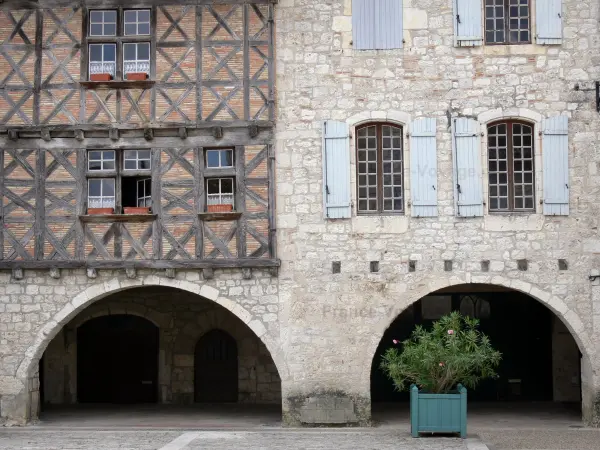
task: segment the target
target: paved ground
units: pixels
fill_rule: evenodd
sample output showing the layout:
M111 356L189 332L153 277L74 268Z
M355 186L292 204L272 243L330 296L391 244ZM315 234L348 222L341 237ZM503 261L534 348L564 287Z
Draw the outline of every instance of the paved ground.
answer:
M170 450L230 450L234 449L255 450L418 450L486 450L485 446L479 445L475 439L462 440L455 438L430 438L412 439L407 433L401 432L362 430L341 431L327 430L293 431L289 430L257 431L198 431L182 432L153 430L121 431L62 430L22 429L6 428L0 430L0 449L5 450Z

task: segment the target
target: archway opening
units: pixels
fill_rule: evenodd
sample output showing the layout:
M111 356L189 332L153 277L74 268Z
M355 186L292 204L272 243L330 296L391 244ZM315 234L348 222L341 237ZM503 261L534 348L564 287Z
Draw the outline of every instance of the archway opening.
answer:
M196 344L195 353L194 389L196 403L223 403L238 402L238 353L237 344L234 338L223 330L216 329L210 331L201 337Z
M48 423L77 426L83 416L86 424L106 424L107 408L115 425L164 424L197 426L213 424L221 418L229 423L239 422L240 427L266 423L272 424L281 421L281 380L272 356L263 342L242 320L219 304L193 293L169 287L151 286L120 290L92 303L71 318L49 343L40 360L39 369L40 393L43 413L40 418ZM183 409L186 413L183 420L180 414ZM104 403L101 408L91 404Z
M546 306L530 296L508 288L478 284L452 286L432 293L411 305L398 316L385 332L372 361L371 376L371 396L373 404L374 417L389 411L407 411L409 399L408 392L398 392L380 369L381 356L389 348L394 347L393 339L402 341L408 338L416 325L428 327L437 319L452 311L459 311L463 314L479 319L481 330L488 335L494 347L504 355L498 370L498 378L484 380L474 389L468 391L470 411L511 411L517 402L520 410L529 414L555 412L555 419L578 421L581 417L581 354L574 338L560 319Z
M158 397L158 354L159 328L146 319L134 315L119 314L99 317L89 320L77 329L77 402L82 403L155 403Z

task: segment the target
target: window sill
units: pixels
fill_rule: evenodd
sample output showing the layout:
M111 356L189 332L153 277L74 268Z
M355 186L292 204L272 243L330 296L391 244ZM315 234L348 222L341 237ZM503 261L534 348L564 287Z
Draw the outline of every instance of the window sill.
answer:
M236 220L240 218L242 214L241 212L205 212L198 214L200 220L205 221L211 221L232 220Z
M95 214L90 215L80 215L79 218L82 222L87 223L101 223L124 222L145 222L154 221L158 215L154 214L109 214L105 215Z
M146 89L150 88L155 84L155 80L125 80L121 81L117 80L118 81L80 81L79 84L89 89Z

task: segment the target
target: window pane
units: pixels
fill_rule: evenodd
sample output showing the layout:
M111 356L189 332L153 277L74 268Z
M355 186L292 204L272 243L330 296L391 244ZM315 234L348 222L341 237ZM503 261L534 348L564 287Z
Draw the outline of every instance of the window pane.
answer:
M225 151L221 151L221 166L226 167L231 167L233 164L232 155L233 157L232 151L227 150Z
M102 182L102 195L105 196L114 196L114 179L103 179Z
M90 46L90 54L89 56L91 61L102 61L102 45L94 44Z
M135 35L137 30L136 29L136 24L125 24L125 35Z
M103 170L113 170L115 169L115 165L114 161L104 161L103 164Z
M103 28L101 24L93 24L93 22L90 26L90 35L95 36L101 36Z
M150 20L150 11L148 10L139 10L138 13L138 21L141 22L149 22Z
M136 162L133 160L125 160L124 167L127 170L135 170L136 168Z
M116 49L115 45L103 45L104 57L104 61L116 61Z
M146 170L151 168L150 160L142 160L138 161L139 170Z
M219 167L219 152L217 151L207 151L207 167L214 168Z
M150 52L150 47L149 43L139 43L141 44L137 44L137 49L138 53L137 58L139 60L149 60Z
M93 23L97 23L102 22L103 18L103 12L101 11L90 11L90 22Z
M93 179L95 180L89 180L88 187L88 195L91 196L100 196L101 194L101 180L97 180Z
M107 24L105 25L104 26L104 31L103 35L108 36L115 36L116 34L116 25L114 24Z
M220 192L219 185L219 180L217 179L209 179L207 182L207 193L210 194L217 194Z
M133 10L128 10L124 12L124 19L125 23L137 22L136 21L137 11Z
M150 35L150 25L148 24L139 24L137 34L140 35Z
M141 159L149 159L150 157L150 150L139 150L138 153L138 157Z
M113 10L109 10L111 11L104 11L104 21L107 22L112 23L116 23L117 16L117 12Z
M135 60L136 58L136 44L124 44L123 49L124 47L124 56L125 60Z
M221 182L221 192L224 193L233 193L233 180L231 179L222 179Z

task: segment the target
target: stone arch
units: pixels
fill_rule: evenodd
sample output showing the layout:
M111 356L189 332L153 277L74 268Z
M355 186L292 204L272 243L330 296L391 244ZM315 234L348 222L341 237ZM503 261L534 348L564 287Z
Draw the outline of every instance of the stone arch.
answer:
M369 122L387 122L402 126L407 130L411 122L411 115L403 111L391 110L386 111L363 111L347 118L346 122L351 129Z
M232 313L250 328L259 340L263 342L271 355L281 378L285 379L288 375L288 370L281 347L268 333L264 325L247 310L236 302L220 295L219 290L206 284L198 284L182 280L163 278L153 275L148 275L130 279L114 278L105 282L100 282L90 286L78 294L47 322L38 332L34 340L25 353L25 357L17 369L16 377L23 382L25 388L28 384L28 378L36 372L37 363L50 342L66 324L86 308L97 301L111 294L132 288L153 286L170 287L199 295L218 304Z
M70 323L71 327L76 329L91 319L104 316L117 315L134 315L145 319L149 321L159 328L165 328L169 323L170 319L168 315L159 312L151 308L136 304L129 304L125 307L117 303L112 304L100 305L94 304L85 309L82 314L77 315Z
M447 279L436 277L417 284L415 289L406 293L398 303L394 304L388 316L378 322L374 329L370 340L367 345L361 371L361 385L365 387L366 392L370 392L370 379L372 362L378 346L385 332L397 317L408 307L427 295L442 288L472 283L476 283L500 286L513 289L528 295L541 303L551 310L565 325L573 337L584 359L589 362L593 360L592 341L577 313L569 308L561 298L546 291L528 282L515 279L510 279L500 275L487 277L486 281L481 279L473 280L468 273L463 279L457 276Z

